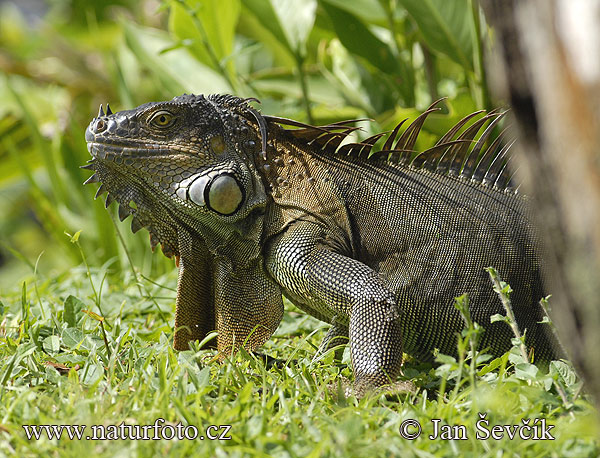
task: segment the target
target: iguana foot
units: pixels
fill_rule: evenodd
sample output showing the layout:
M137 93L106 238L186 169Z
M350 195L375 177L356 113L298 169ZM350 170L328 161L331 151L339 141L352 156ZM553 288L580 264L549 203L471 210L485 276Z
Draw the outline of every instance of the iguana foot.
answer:
M288 362L287 360L283 359L276 358L259 352L252 352L253 355L257 357L257 359L261 360L265 366L267 370L274 367L279 369L284 367Z

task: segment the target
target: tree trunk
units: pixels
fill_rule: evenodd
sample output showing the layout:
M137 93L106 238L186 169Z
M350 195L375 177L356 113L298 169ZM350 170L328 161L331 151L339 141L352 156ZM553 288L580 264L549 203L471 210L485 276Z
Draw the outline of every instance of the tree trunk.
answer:
M498 97L507 101L511 106L520 142L514 154L524 186L524 192L533 198L539 222L545 237L547 275L550 281L552 315L562 342L586 382L587 390L595 396L597 403L600 398L600 110L600 3L586 0L482 0L484 9L495 30L495 53L492 57L491 70L493 89Z

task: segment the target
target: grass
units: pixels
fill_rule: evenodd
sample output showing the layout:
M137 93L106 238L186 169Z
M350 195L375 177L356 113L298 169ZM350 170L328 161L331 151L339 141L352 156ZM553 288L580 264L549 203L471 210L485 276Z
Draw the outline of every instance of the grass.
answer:
M517 341L512 351L497 360L477 352L471 344L478 333L470 319L459 341L459 359L439 355L438 367L407 361L402 379L412 381L416 389L396 396L374 395L358 400L337 395L342 380L352 379L347 350L341 364L335 364L333 352L315 358L315 350L324 334L323 326L287 305L283 323L262 351L286 362L283 366L266 368L263 361L242 351L220 365L211 351L195 350L176 352L171 347L176 269L151 282L128 273L116 279L108 274L109 268L89 268L85 264L55 278L37 274L3 296L0 308L0 454L24 456L74 456L89 453L100 456L155 456L169 453L205 456L442 456L598 456L598 415L581 389L581 383L567 363L553 363L548 376L526 361ZM128 425L154 425L160 419L174 428L180 423L195 426L201 436L209 425L217 425L229 440L72 440L68 438L29 440L22 425L86 425L86 434L91 434L93 425L103 425L109 431L124 422ZM528 420L530 425L545 418L555 440L526 440L509 438L480 440L476 436L497 425L523 425ZM464 425L468 437L464 440L429 439L435 425ZM414 432L406 420L418 420L423 433L412 441L401 436L401 425ZM464 297L456 302L464 307Z
M0 455L13 456L153 456L171 453L207 456L599 456L597 414L570 365L555 362L547 375L531 365L517 337L512 351L495 360L477 352L478 328L465 316L465 330L458 340L459 359L440 355L437 367L406 361L402 379L413 383L414 390L393 398L380 394L359 400L336 395L351 374L347 349L340 365L332 353L314 356L325 331L322 325L287 304L283 322L262 352L287 362L281 367L266 367L262 361L242 351L220 365L209 350L173 351L171 344L177 269L158 252L151 256L145 231L132 235L127 222L115 222L115 207L106 212L102 200L93 201L95 187L80 185L90 174L79 168L89 158L82 133L100 103L112 102L114 109L126 109L151 100L164 100L184 92L228 92L261 98L264 113L323 123L349 118L375 117L366 135L393 128L404 117L414 118L419 110L398 107L426 106L438 96L449 96L447 115L432 117L420 139L426 147L466 114L489 105L481 54L482 46L477 2L446 2L449 15L430 14L435 2L365 0L359 3L332 1L297 2L277 11L263 1L213 1L210 8L195 8L193 0L163 1L158 11L154 1L80 2L52 2L42 27L29 26L10 2L0 8L0 215L0 394ZM205 436L208 425L229 425L228 440L72 440L67 438L28 440L24 425L83 425L89 435L93 426L146 425L161 423L170 427L183 422ZM493 425L521 425L546 419L556 440L477 439L477 423L483 419ZM428 439L436 423L466 428L467 440ZM412 441L401 436L401 427L412 433L411 420L420 422L422 433ZM443 29L458 42L433 32ZM499 295L509 292L498 282ZM456 302L465 309L465 297Z

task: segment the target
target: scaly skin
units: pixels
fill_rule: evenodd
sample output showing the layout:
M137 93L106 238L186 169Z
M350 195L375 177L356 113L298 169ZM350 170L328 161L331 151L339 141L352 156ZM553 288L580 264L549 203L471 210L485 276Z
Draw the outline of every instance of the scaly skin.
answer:
M456 351L456 334L464 325L453 303L455 297L468 292L472 318L486 329L481 345L497 356L510 348L511 330L505 323L490 323L490 315L504 312L483 268L493 265L514 290L512 298L516 318L538 360L547 361L560 355L559 345L541 322L543 315L537 301L544 296L536 234L530 223L527 199L506 190L506 170L492 158L497 142L478 155L491 129L486 130L472 149L469 142L486 122L496 123L499 115L488 115L455 139L458 128L443 138L440 145L410 161L407 157L427 113L406 129L393 147L398 128L373 158L365 158L376 138L336 149L342 138L353 129L344 124L316 127L259 114L243 100L232 96L183 96L170 101L143 105L133 110L99 115L85 131L93 161L87 167L96 170L90 181L101 181L101 189L120 204L120 216L133 215L132 229L148 228L153 245L160 243L166 255L180 257L174 341L175 349L187 349L189 340L201 340L210 330L218 330L217 347L222 356L242 346L252 351L264 343L276 329L282 317L282 294L308 313L333 325L322 346L323 351L349 340L357 395L394 381L400 371L403 351L423 360L431 360L434 348L453 355ZM301 127L295 131L281 128L281 123Z

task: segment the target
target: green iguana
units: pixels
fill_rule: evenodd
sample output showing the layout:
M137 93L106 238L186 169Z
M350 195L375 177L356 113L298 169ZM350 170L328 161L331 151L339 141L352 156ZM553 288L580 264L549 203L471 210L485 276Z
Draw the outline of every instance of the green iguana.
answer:
M468 115L442 137L434 147L415 156L414 143L428 114L436 110L435 103L399 135L401 124L390 133L380 152L370 152L381 133L358 143L341 143L355 128L349 120L318 127L262 114L249 105L249 100L227 95L200 96L184 95L167 102L148 103L129 111L103 113L102 107L85 132L92 161L84 167L96 171L87 182L101 182L97 196L107 191L106 206L116 199L121 220L132 214L132 231L145 227L150 233L152 248L161 243L164 254L177 257L179 269L174 338L175 349L186 350L190 340L202 340L212 329L218 332L216 347L224 355L242 346L252 351L265 342L278 327L283 314L282 294L306 313L332 324L322 344L323 351L349 341L357 395L395 380L401 369L403 351L420 360L432 360L435 348L447 354L456 354L456 335L464 325L453 298L468 293L472 319L485 328L480 347L498 356L511 347L512 330L505 322L489 322L492 314L506 314L484 268L492 265L514 290L511 297L516 319L538 361L556 359L561 353L558 343L542 321L544 315L538 301L544 296L537 235L531 223L528 200L513 191L505 163L507 149L499 137L492 142L489 135L503 114Z

